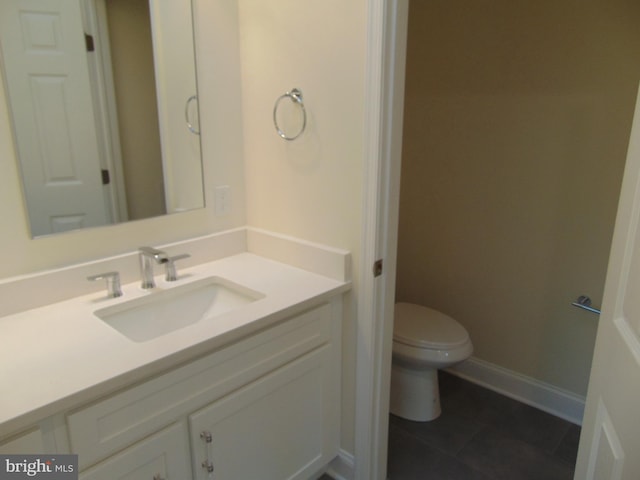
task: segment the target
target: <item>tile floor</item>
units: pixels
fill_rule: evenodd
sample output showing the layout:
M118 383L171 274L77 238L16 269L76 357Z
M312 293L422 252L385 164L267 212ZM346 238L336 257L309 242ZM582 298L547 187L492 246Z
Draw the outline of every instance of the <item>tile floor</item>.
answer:
M391 415L389 431L388 479L394 480L572 480L580 428L568 422L441 371L440 376L441 403L443 412L439 418L431 422L413 422Z

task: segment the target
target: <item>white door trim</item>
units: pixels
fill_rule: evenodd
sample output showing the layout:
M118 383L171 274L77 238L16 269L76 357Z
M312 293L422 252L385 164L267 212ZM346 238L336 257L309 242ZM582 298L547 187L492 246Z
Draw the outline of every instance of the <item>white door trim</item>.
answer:
M365 90L365 138L363 176L363 219L358 301L356 371L355 454L355 480L384 480L386 476L389 396L397 242L397 234L404 93L404 79L408 5L408 0L369 0L366 83ZM373 276L373 264L378 259L383 259L383 274L377 277Z

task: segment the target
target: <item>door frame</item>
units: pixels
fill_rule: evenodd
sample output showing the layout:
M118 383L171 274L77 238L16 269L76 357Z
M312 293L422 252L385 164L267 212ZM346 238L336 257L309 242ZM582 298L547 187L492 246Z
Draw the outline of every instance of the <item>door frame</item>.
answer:
M404 92L407 27L409 0L369 0L365 97L365 137L363 173L363 205L357 324L356 368L355 469L354 476L356 480L382 480L386 479L389 401L396 266ZM382 259L382 275L374 275L374 263Z
M365 145L363 175L363 199L361 257L359 277L357 359L356 372L355 465L354 479L359 480L382 480L386 478L388 431L388 415L396 266L402 136L402 113L404 101L404 74L409 0L369 0L368 37L365 101ZM579 455L583 465L588 465L592 453L585 441L593 433L583 431ZM372 275L372 265L378 259L384 259L384 273L377 278ZM602 304L611 303L606 298ZM576 478L580 472L578 464Z

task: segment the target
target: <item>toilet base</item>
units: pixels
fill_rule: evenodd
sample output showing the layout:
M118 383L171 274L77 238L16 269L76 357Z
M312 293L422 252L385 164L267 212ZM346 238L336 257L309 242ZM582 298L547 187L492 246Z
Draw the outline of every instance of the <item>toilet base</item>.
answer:
M427 421L434 420L440 415L441 411L437 369L431 369L411 370L392 364L391 383L390 412L402 418L414 421Z

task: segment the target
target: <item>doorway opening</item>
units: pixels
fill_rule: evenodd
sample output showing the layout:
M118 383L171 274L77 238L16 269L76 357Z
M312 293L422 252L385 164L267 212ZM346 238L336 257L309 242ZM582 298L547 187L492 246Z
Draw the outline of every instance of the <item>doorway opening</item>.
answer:
M522 5L506 1L453 3L443 0L410 3L408 35L396 293L397 300L427 305L451 316L467 327L475 347L474 361L491 370L494 366L559 391L585 398L597 326L597 316L570 306L579 295L588 295L599 305L601 301L640 71L640 62L633 61L640 45L640 7L624 1L589 6L550 2Z

